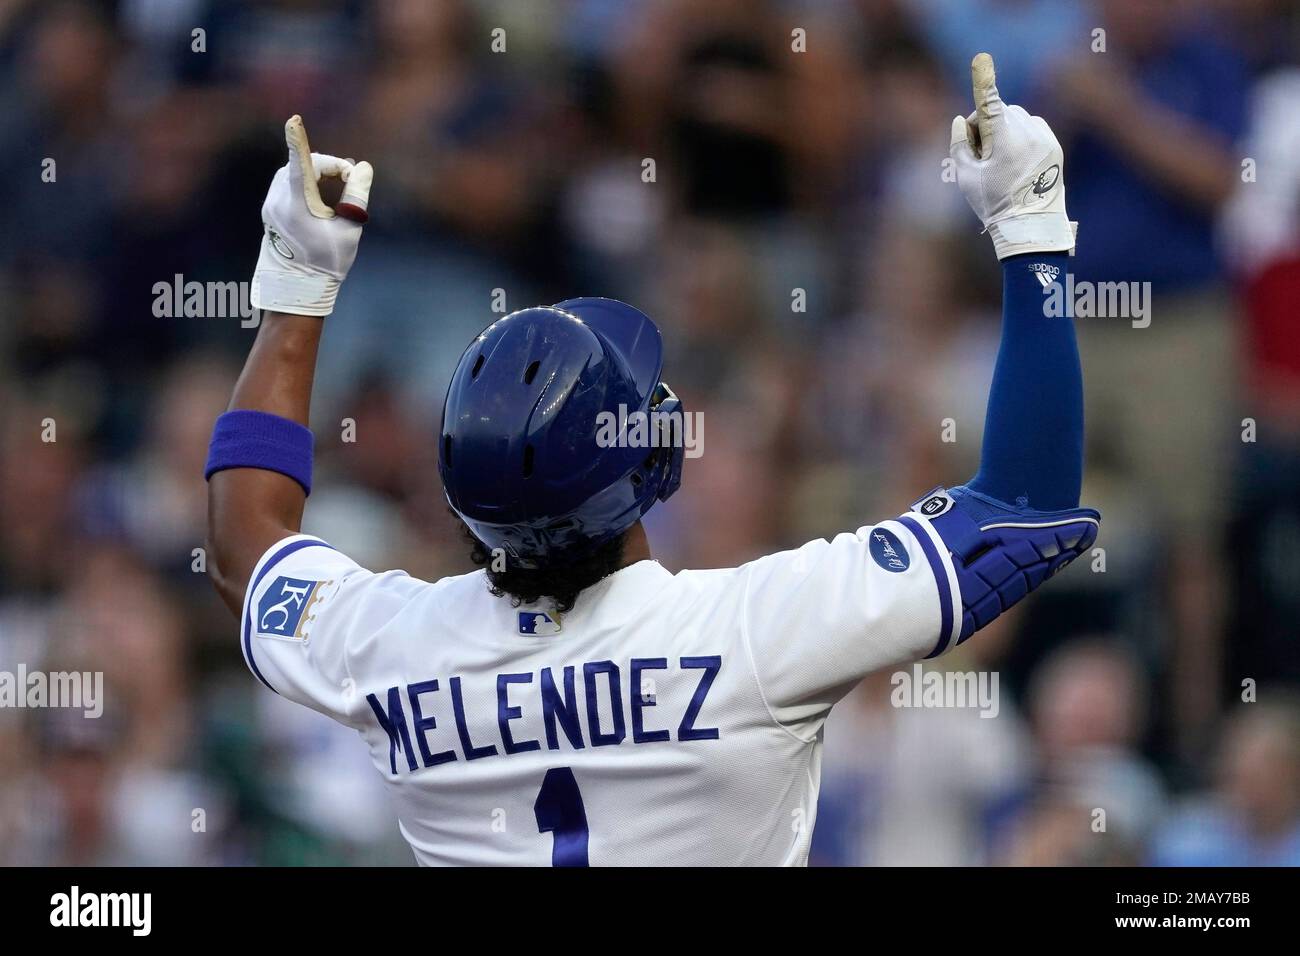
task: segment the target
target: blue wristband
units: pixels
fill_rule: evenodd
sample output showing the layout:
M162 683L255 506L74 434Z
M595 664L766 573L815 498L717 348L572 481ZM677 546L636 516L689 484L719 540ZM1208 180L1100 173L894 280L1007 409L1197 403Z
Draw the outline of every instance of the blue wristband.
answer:
M314 439L311 430L298 423L276 415L254 410L235 410L224 413L217 419L212 436L204 478L209 480L214 473L231 468L254 468L272 471L285 475L299 483L306 494L310 495Z

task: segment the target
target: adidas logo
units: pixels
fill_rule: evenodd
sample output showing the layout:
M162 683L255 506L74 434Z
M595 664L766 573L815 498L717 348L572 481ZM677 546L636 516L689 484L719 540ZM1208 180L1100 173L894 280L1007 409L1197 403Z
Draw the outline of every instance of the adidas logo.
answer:
M1045 290L1058 280L1060 273L1060 268L1044 263L1031 263L1029 266L1030 270L1034 272L1038 280Z

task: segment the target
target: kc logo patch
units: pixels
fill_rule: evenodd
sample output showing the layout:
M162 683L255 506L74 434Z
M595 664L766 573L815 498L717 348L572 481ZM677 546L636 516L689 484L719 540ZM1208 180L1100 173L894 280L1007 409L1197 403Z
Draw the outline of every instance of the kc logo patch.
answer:
M275 579L259 600L256 611L255 626L257 636L294 641L305 641L318 604L324 596L324 589L331 585L332 581L312 581L281 576Z

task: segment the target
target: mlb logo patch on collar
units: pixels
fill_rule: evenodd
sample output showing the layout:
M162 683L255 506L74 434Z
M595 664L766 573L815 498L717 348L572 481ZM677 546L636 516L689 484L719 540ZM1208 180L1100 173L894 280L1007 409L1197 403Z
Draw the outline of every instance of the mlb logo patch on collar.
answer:
M535 611L519 611L518 616L518 629L520 634L527 635L544 636L560 633L561 629L560 617L558 613L554 614Z
M306 641L319 604L328 594L333 581L313 581L282 576L275 579L257 602L256 615L254 623L256 636L294 641Z

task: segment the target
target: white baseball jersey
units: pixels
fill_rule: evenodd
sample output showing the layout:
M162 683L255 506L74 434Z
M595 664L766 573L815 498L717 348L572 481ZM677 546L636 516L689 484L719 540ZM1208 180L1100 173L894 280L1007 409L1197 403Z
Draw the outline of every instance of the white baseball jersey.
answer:
M317 538L300 534L276 543L258 562L246 597L241 639L247 665L270 689L359 730L394 797L401 831L422 865L756 865L805 864L817 807L822 725L832 705L871 670L939 652L955 640L961 607L950 557L925 517L913 514L725 570L670 572L652 560L636 562L581 593L575 608L561 617L542 607L518 607L489 593L484 571L428 583L399 572L371 573Z

